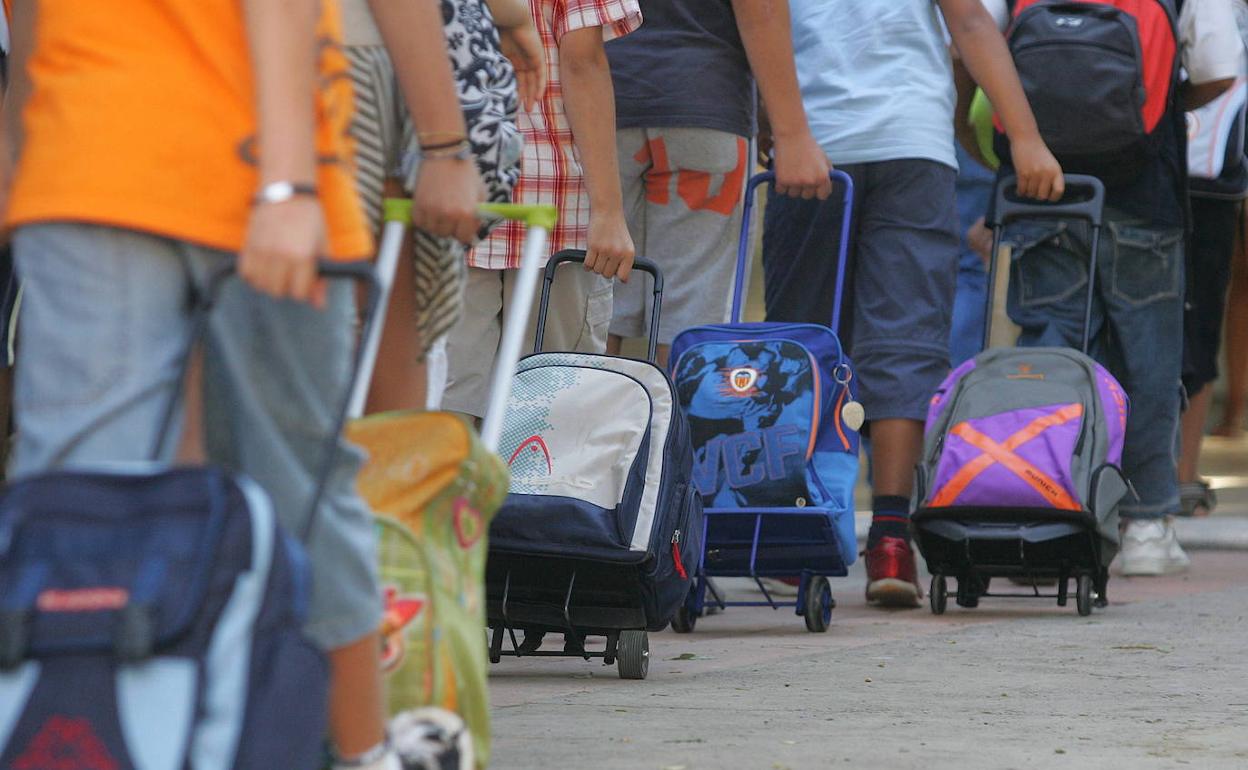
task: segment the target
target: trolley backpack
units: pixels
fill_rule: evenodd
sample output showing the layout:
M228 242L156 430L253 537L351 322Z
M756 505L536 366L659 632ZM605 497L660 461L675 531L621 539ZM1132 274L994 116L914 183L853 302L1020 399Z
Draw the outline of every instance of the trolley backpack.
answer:
M696 488L703 501L707 528L703 576L793 577L800 581L796 609L812 632L827 629L833 604L826 576L843 576L856 557L853 490L858 474L858 429L863 421L851 365L837 334L850 233L854 186L849 176L837 170L831 175L844 186L844 208L832 325L741 321L750 248L749 227L754 191L775 177L771 171L754 176L747 184L730 323L694 327L679 333L672 343L670 368L694 439ZM697 590L672 626L679 631L690 631L707 602L708 583L700 578ZM735 603L714 595L712 605L731 606Z
M1159 150L1159 131L1176 94L1179 72L1177 4L1174 0L1017 0L1012 4L1013 20L1007 35L1015 66L1045 142L1068 172L1099 175L1107 184L1130 180Z
M201 770L314 769L323 761L327 708L328 666L322 654L302 633L311 577L300 541L281 529L266 493L248 478L215 467L129 470L119 465L117 470L48 472L13 484L0 495L0 767L21 770L64 768L172 770L189 766ZM323 266L323 274L372 280L371 265ZM164 425L171 426L178 402L176 394L167 408ZM201 333L209 310L201 306L197 326ZM337 429L325 454L331 462ZM157 439L153 456L161 455L163 440Z
M1082 351L1065 348L1009 348L986 350L953 371L933 395L927 419L924 449L917 469L915 526L917 542L935 576L958 575L961 603L974 606L976 578L1002 574L1060 578L1063 592L1066 577L1085 577L1103 598L1108 568L1118 544L1118 505L1129 489L1120 468L1129 405L1126 394L1115 378L1087 355L1096 270L1089 271ZM1097 254L1104 190L1097 178L1067 176L1068 194L1091 191L1087 200L1053 204L1011 200L1012 179L999 181L991 219L994 233L993 255L998 253L1004 223L1027 216L1087 218L1093 227L1091 254ZM1087 549L1071 552L1062 538L1072 538ZM935 611L943 594L934 580L932 602ZM984 347L988 346L991 299L986 310ZM996 262L994 258L989 286L995 285Z
M638 259L633 269L654 276L654 304L648 361L578 353L535 353L518 362L503 420L499 452L511 470L511 489L490 529L491 623L496 630L495 657L500 654L503 628L532 626L578 634L584 631L662 630L687 594L701 554L702 505L693 485L688 427L667 374L652 361L656 350L662 288L661 274L652 263ZM546 267L534 350L540 352L551 287L559 264L584 261L584 252L563 251L552 258ZM551 591L551 602L530 602L532 623L524 622L522 586ZM613 594L622 605L600 599L605 593Z

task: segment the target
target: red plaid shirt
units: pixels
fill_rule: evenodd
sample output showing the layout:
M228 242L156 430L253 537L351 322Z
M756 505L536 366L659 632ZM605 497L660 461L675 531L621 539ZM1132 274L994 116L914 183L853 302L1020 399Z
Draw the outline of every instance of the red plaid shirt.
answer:
M554 204L559 212L559 221L550 235L549 252L586 248L589 219L589 198L564 106L559 70L558 43L568 31L601 26L605 41L624 35L640 26L642 19L637 0L528 0L544 47L549 85L544 98L533 112L520 112L517 122L525 141L522 159L522 171L514 191L514 201L525 204L544 203ZM474 267L493 269L518 268L525 230L522 225L508 222L501 224L469 254L468 263Z

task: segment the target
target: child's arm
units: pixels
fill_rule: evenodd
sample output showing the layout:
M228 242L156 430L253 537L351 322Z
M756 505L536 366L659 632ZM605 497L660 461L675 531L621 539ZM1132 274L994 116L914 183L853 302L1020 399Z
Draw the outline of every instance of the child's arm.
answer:
M255 86L258 129L259 186L281 181L313 186L317 180L314 95L316 87L316 31L319 9L318 0L242 0ZM253 206L244 243L238 259L238 275L257 290L273 296L320 304L323 300L323 283L317 280L316 259L325 247L325 226L318 198L300 195L280 203L262 203Z
M626 282L633 264L634 248L624 215L616 154L614 92L601 27L592 26L568 31L559 42L559 62L565 108L583 169L590 200L590 216L586 267L608 278L618 277Z
M811 133L806 118L797 81L791 35L788 0L732 0L734 15L762 100L766 103L770 132L775 152L776 192L794 197L826 199L831 194L830 166L826 155Z
M421 145L447 145L467 138L467 131L444 38L442 20L437 3L432 0L370 0L369 4L392 62ZM479 173L473 160L442 156L422 159L413 194L413 225L434 236L452 237L464 243L472 243L479 227L476 206L485 196Z
M510 60L516 73L518 92L524 110L532 110L544 95L546 84L546 68L544 51L525 0L486 0L500 35L501 52Z
M1012 159L1020 194L1037 199L1059 200L1064 192L1064 181L1060 167L1042 139L1004 39L990 15L979 0L938 0L954 43L966 68L987 94L1001 119L1010 141Z
M975 130L969 119L970 108L975 94L976 84L954 49L953 65L954 80L957 96L954 115L954 124L955 138L966 153L985 168L992 168L993 164L983 157Z

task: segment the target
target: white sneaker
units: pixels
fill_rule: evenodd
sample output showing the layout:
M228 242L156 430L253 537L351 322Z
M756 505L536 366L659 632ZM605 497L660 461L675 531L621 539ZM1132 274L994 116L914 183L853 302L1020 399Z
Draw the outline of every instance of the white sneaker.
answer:
M1172 522L1167 519L1129 520L1123 533L1121 549L1117 559L1115 573L1125 576L1156 576L1184 572L1190 565L1190 560L1178 542Z
M456 714L434 706L401 712L392 719L389 726L390 738L403 770L472 770L475 766L473 740L463 720Z

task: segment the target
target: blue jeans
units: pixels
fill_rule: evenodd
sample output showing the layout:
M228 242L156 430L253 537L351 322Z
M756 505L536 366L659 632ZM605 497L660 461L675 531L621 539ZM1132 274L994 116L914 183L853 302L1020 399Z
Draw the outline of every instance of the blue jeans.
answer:
M107 462L148 460L165 407L181 386L177 379L190 331L192 295L205 287L207 277L233 260L227 253L134 231L83 224L53 223L21 227L14 236L15 260L24 285L19 327L21 360L16 373L14 406L17 434L10 471L15 477L60 467ZM346 391L353 343L353 287L337 281L331 285L328 309L320 312L300 303L272 301L234 278L222 288L203 347L204 423L208 454L216 463L251 476L269 493L280 521L290 532L301 533L337 408ZM381 613L372 516L353 488L362 453L342 443L308 551L314 575L307 633L324 648L333 649L358 640L378 628ZM177 443L171 436L163 460L170 460Z
M956 185L956 199L961 249L958 266L956 295L953 310L950 350L951 363L955 367L980 352L983 339L983 326L986 296L987 276L983 260L970 246L966 237L967 230L987 212L996 174L977 164L960 146L956 145L959 169Z
M1177 480L1178 427L1182 396L1180 386L1183 339L1184 242L1181 228L1150 228L1147 223L1107 210L1096 265L1097 290L1092 314L1092 355L1119 379L1131 401L1122 467L1141 499L1127 498L1120 512L1127 518L1155 518L1176 513L1179 507ZM1020 346L1080 346L1088 277L1090 234L1086 222L1023 221L1007 227L1006 240L1013 247L1008 315L1022 328Z

